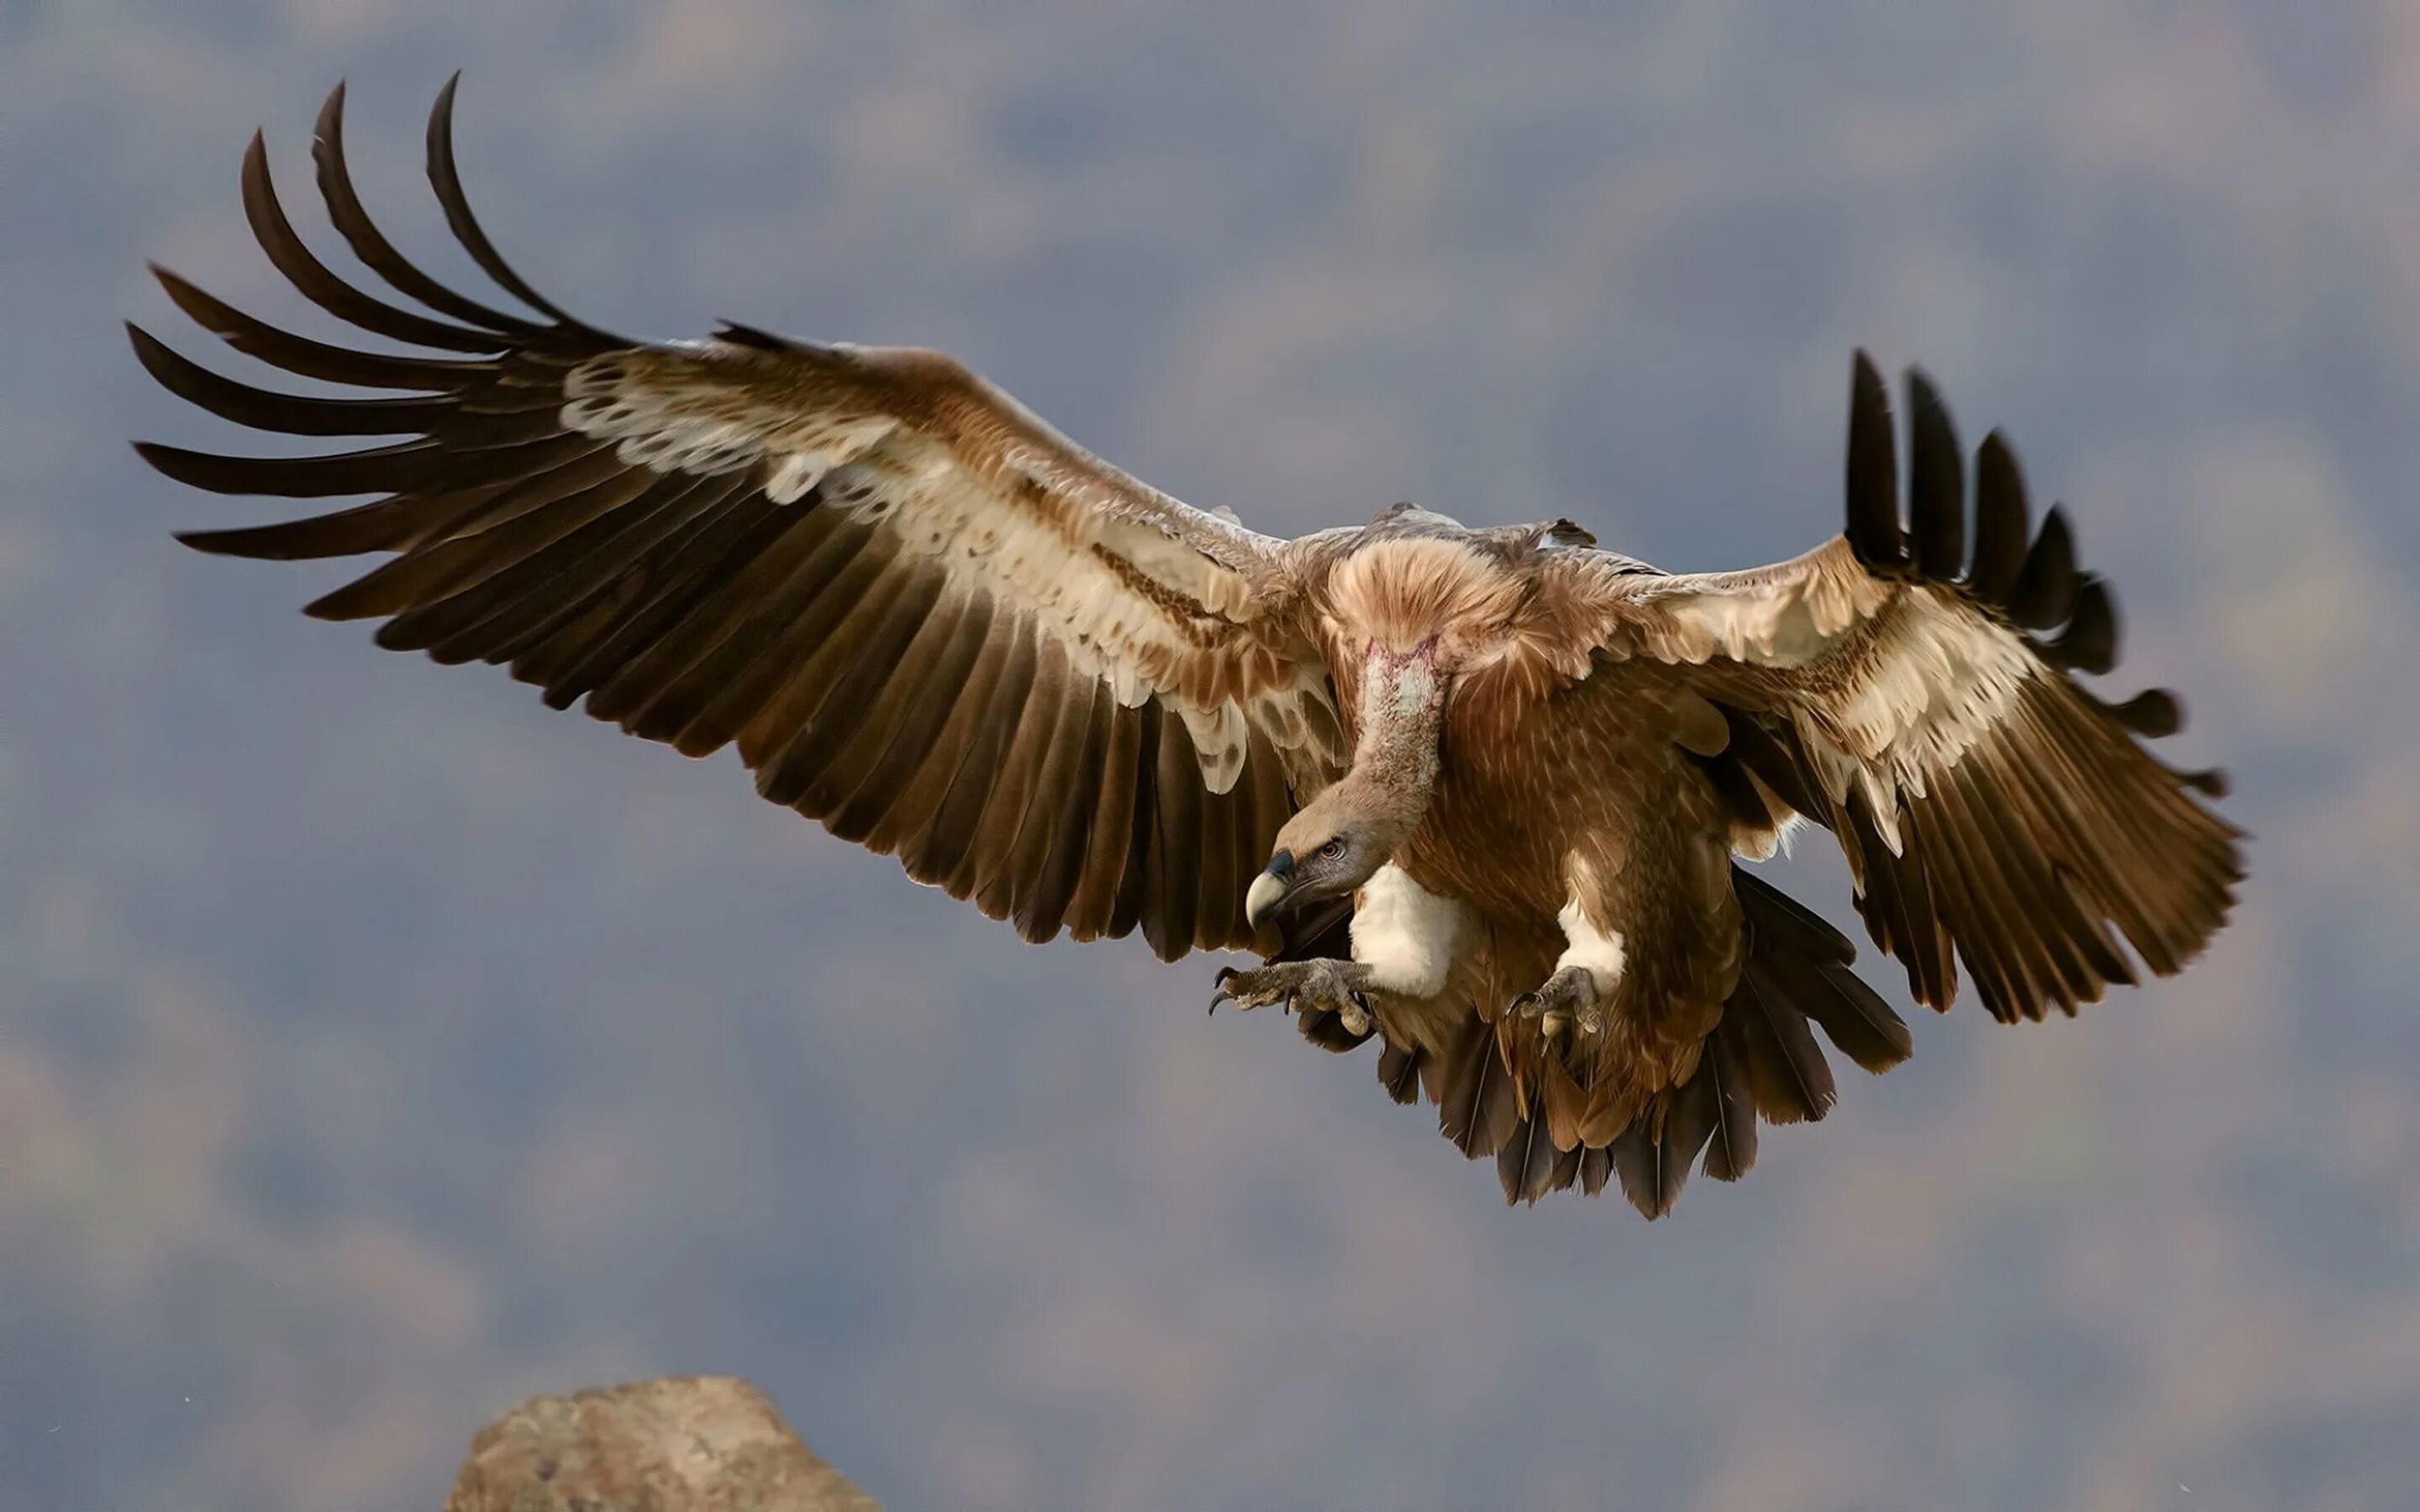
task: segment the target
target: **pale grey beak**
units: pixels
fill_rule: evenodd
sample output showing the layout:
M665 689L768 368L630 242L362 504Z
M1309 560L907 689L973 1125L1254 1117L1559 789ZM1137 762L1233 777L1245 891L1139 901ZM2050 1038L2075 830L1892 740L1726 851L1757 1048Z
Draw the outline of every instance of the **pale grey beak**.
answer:
M1266 870L1255 878L1248 890L1245 904L1248 928L1257 931L1264 920L1281 911L1297 888L1295 873L1295 859L1290 851L1280 851L1271 860Z

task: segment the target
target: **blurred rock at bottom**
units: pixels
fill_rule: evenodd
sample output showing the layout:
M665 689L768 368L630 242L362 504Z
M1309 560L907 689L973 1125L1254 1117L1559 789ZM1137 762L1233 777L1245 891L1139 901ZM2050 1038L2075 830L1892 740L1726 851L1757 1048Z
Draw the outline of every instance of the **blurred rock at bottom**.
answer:
M879 1512L878 1504L806 1448L767 1396L748 1381L727 1377L675 1377L561 1396L535 1396L477 1433L444 1512Z

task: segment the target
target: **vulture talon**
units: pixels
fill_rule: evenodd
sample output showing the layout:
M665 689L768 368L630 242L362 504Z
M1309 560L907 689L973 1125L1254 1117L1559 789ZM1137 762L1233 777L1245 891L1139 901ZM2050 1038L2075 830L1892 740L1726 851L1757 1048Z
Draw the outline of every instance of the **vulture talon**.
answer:
M1366 1034L1375 1023L1362 992L1372 969L1364 964L1328 959L1276 963L1251 969L1221 968L1219 988L1241 1010L1278 1005L1288 1014L1335 1013L1352 1034Z
M1525 994L1514 1001L1525 1017L1538 1020L1542 1033L1550 1041L1560 1038L1576 1025L1581 1034L1594 1035L1604 1031L1604 1018L1597 980L1592 972L1581 965L1567 965L1560 968L1534 992Z

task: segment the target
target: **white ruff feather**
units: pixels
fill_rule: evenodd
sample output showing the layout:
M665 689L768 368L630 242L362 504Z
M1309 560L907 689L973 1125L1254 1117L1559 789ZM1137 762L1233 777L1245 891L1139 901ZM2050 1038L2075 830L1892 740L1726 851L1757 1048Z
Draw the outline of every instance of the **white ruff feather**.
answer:
M1373 967L1372 986L1412 997L1430 997L1441 992L1471 923L1470 908L1461 901L1428 892L1392 863L1382 867L1363 885L1350 926L1354 960Z

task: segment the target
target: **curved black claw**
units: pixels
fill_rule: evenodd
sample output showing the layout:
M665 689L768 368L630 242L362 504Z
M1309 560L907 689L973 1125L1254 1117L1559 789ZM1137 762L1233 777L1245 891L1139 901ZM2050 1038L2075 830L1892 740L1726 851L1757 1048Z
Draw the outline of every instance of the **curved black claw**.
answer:
M1232 1000L1226 987L1230 980L1242 975L1236 968L1231 966L1220 968L1214 980L1214 993L1209 1002L1207 1013L1213 1016L1221 1002Z
M1270 964L1248 970L1223 966L1217 976L1212 1009L1224 1000L1242 1010L1277 1005L1289 1014L1335 1013L1352 1035L1366 1035L1374 1027L1375 1018L1361 989L1370 969L1366 964L1341 960L1316 959Z
M1585 967L1566 966L1559 969L1536 991L1523 994L1512 1000L1512 1007L1523 1018L1538 1021L1541 1033L1549 1040L1558 1039L1575 1026L1580 1033L1590 1035L1602 1032L1605 1026L1596 980Z

